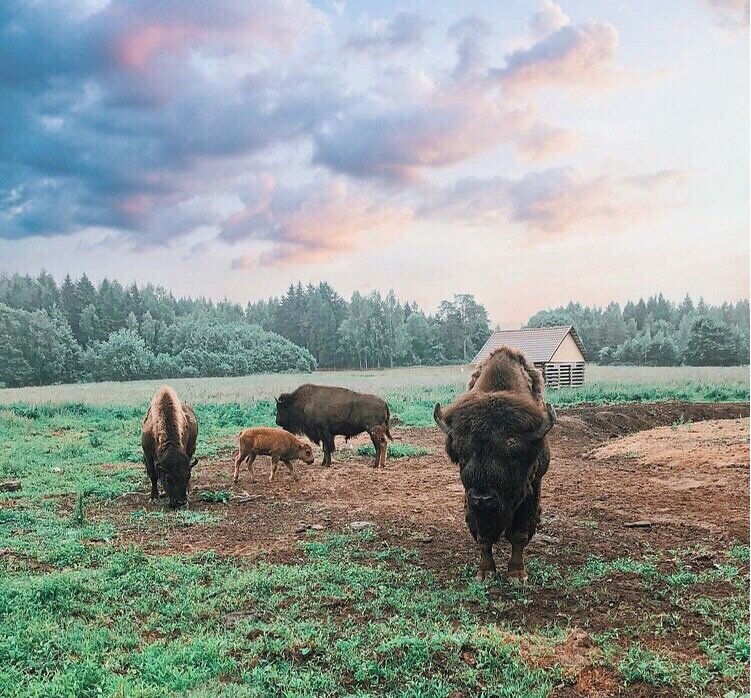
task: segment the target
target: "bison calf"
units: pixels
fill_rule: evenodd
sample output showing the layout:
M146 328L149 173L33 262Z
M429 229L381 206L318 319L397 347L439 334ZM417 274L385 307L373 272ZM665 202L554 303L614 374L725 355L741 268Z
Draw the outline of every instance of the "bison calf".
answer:
M258 455L271 456L272 462L269 480L271 482L277 470L279 461L285 464L293 478L298 480L291 462L297 459L311 465L314 461L312 447L283 429L259 427L242 430L238 435L238 454L235 460L233 481L237 482L239 478L239 470L242 463L246 462L252 479L254 477L253 468L253 462Z

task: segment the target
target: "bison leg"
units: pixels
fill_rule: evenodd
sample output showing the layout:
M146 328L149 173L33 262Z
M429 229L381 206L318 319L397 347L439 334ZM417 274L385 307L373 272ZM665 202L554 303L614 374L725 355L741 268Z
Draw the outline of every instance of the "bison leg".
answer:
M151 485L150 500L159 500L158 483L158 473L156 465L151 458L147 456L144 460L147 474L151 481Z
M387 443L385 435L381 427L374 427L369 433L370 436L375 449L375 457L374 468L385 467L385 462Z
M322 466L331 466L332 460L332 454L335 450L335 444L334 437L330 434L325 434L323 438L323 443L324 457L322 462Z
M481 581L485 580L489 576L496 572L496 566L493 558L492 549L492 543L486 542L480 542L480 558L477 579Z
M254 481L254 477L253 464L256 457L256 453L252 453L244 460L247 464L248 470L251 476L251 481Z
M269 480L269 482L272 482L278 467L279 461L279 456L273 454L272 458L271 469Z
M508 567L508 576L511 581L526 582L528 577L524 563L524 549L535 534L539 518L540 481L533 484L533 490L522 502L514 514L511 526L506 532L506 537L512 545L512 549Z
M288 460L283 460L282 462L284 463L293 479L296 481L300 480L294 470L292 463Z
M234 463L233 482L237 483L239 479L239 470L244 458L242 451L240 451L236 457Z

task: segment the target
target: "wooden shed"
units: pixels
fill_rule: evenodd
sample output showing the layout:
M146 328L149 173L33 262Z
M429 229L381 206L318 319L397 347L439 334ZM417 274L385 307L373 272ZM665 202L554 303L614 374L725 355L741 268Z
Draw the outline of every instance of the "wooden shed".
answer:
M535 328L525 328L517 330L498 330L494 331L470 364L477 365L486 359L493 350L501 346L506 345L523 352L529 360L542 372L546 387L554 389L565 386L578 386L584 384L586 353L585 348L572 325Z

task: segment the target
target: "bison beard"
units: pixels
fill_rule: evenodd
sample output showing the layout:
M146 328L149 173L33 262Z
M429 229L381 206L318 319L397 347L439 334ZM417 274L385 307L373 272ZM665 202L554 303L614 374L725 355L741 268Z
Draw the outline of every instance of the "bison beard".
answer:
M538 380L515 380L532 369L513 350L498 350L488 361L491 374L505 373L499 381L504 387L513 385L516 390L492 390L487 381L479 380L479 372L473 376L472 388L444 411L436 404L435 421L446 434L446 450L451 460L459 465L461 478L465 491L465 516L468 527L480 550L478 578L482 579L496 570L491 547L504 535L513 547L508 571L510 578L523 581L527 578L523 560L523 550L535 533L539 520L539 503L542 478L549 467L550 453L545 436L555 423L556 416L552 406L543 404Z
M331 455L335 450L334 436L339 435L349 438L366 431L370 436L376 451L374 467L385 467L387 447L387 439L392 439L389 429L390 413L386 402L375 396L356 392L343 388L305 384L293 392L281 395L277 400L277 425L294 434L303 434L316 444L323 445L324 455L322 466L331 465Z

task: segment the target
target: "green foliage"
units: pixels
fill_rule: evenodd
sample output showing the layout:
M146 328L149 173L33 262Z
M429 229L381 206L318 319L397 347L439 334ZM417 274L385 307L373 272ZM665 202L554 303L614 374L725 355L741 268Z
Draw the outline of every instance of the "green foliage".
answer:
M227 491L216 491L207 490L200 492L199 497L200 501L226 504L231 497L231 493Z
M604 365L611 364L658 366L671 366L681 364L705 366L747 365L749 361L749 304L747 300L710 307L702 299L696 307L688 295L677 306L659 294L637 303L629 302L622 309L618 303L611 303L605 308L583 306L572 302L568 306L538 312L529 319L528 327L573 324L587 349L589 359Z

